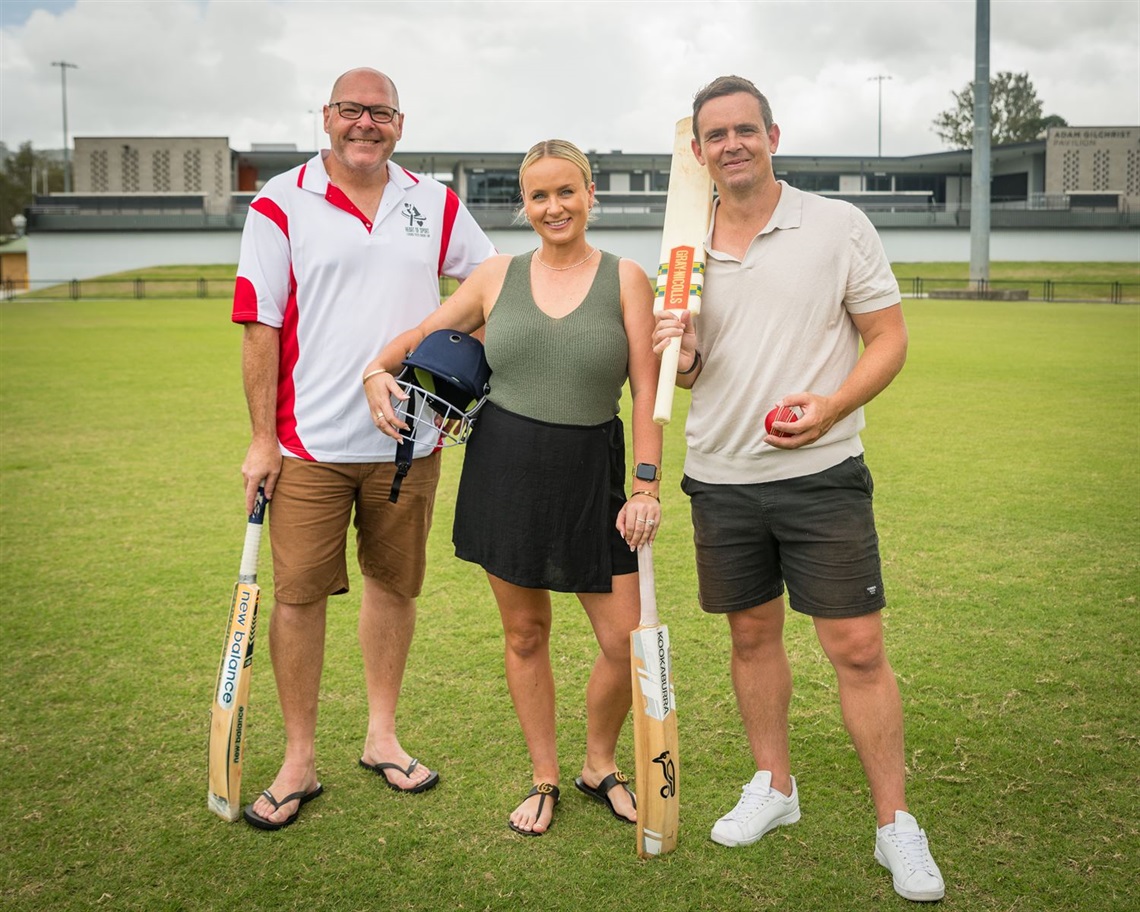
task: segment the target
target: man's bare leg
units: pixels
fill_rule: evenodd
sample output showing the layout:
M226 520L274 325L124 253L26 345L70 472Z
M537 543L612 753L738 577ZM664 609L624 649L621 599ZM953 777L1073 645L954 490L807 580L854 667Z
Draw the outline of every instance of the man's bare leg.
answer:
M315 765L315 735L318 712L319 689L323 662L327 598L303 605L276 603L270 617L269 646L283 719L286 741L284 762L269 790L278 799L293 793L311 791L318 783ZM254 813L274 823L282 822L298 810L299 800L290 801L276 809L262 794L251 806Z
M396 732L396 710L416 621L416 599L403 597L390 592L376 579L365 576L358 634L362 652L369 707L369 723L361 759L371 765L383 762L395 763L406 770L413 759L400 745ZM391 784L401 789L412 789L433 775L432 769L419 764L409 777L393 768L381 771Z

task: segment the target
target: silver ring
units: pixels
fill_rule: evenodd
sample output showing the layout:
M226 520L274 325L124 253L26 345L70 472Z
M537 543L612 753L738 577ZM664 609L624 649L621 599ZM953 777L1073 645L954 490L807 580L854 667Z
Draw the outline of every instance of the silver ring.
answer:
M645 523L648 521L644 518L640 518L640 517L635 521L638 523Z
M646 524L652 526L656 524L654 520L645 520Z

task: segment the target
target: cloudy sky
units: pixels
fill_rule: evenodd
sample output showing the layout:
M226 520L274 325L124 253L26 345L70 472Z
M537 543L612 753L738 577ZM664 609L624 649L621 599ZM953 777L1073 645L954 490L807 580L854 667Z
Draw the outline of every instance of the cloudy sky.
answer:
M871 0L582 2L491 0L479 2L352 0L0 0L0 139L11 149L30 139L38 149L62 146L61 60L79 67L66 70L69 134L74 136L226 136L235 150L270 142L314 148L318 113L337 74L355 65L375 66L395 77L407 117L402 147L409 151L523 151L537 140L558 135L587 148L655 152L669 147L673 121L687 113L694 90L715 76L733 72L751 78L769 96L783 135L781 151L790 154L875 154L878 141L878 92L882 90L882 148L886 156L941 151L930 122L974 76L974 0ZM1140 0L991 0L991 71L1028 72L1048 114L1058 114L1077 126L1140 125Z

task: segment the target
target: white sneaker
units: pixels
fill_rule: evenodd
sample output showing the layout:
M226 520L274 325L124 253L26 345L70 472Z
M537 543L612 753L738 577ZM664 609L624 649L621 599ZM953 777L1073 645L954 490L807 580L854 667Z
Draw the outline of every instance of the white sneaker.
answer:
M742 787L742 796L734 809L718 820L712 828L711 839L718 844L730 847L744 846L756 842L766 833L779 826L795 823L801 817L795 779L791 778L792 792L789 797L771 788L772 772L764 770L756 773L751 781Z
M911 901L935 901L943 898L945 891L944 881L939 869L931 856L925 831L920 829L915 818L902 810L896 811L895 822L877 829L875 859L892 873L894 890L901 896Z

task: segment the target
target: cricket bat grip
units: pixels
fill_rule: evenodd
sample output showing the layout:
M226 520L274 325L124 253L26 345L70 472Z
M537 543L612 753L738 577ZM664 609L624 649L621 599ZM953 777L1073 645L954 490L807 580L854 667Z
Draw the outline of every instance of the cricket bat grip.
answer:
M645 544L638 548L638 563L641 613L639 627L651 627L660 625L656 601L654 568L651 544Z
M681 337L677 336L671 340L662 353L658 384L653 416L653 421L661 426L670 423L681 344Z
M239 574L239 582L246 583L255 583L257 574L259 553L266 505L264 487L259 487L254 503L253 512L249 515Z

